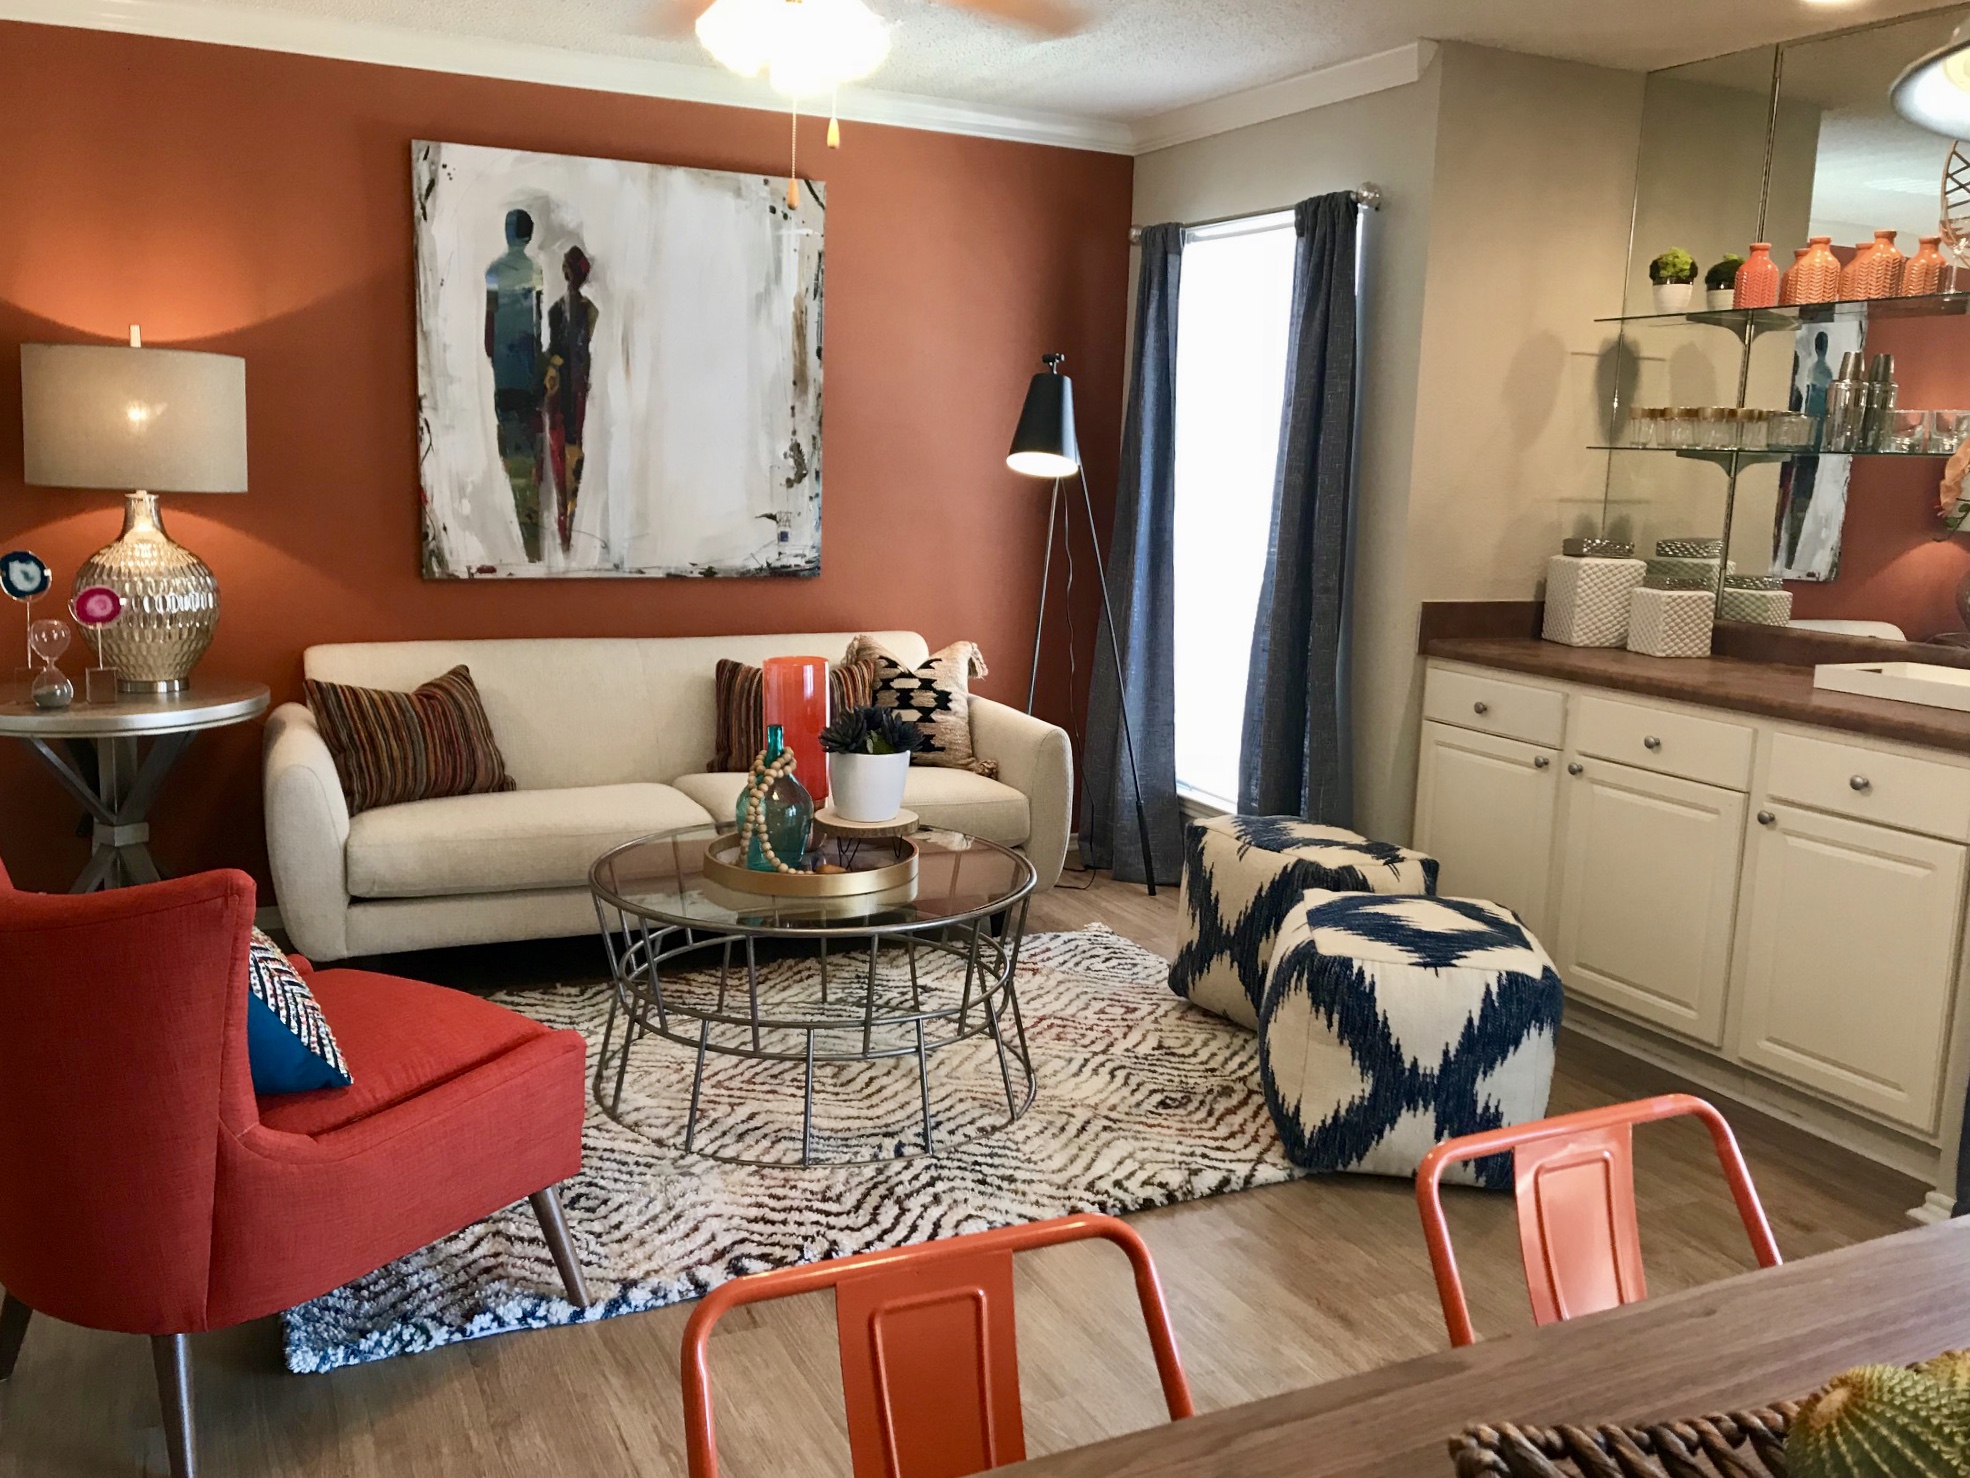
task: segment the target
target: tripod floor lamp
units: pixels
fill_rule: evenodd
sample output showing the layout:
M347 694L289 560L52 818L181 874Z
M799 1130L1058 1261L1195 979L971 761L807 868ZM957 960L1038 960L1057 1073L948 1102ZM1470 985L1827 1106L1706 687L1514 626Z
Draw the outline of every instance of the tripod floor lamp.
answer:
M1057 530L1071 537L1072 499L1062 506L1062 481L1078 478L1100 585L1108 649L1115 669L1118 691L1118 712L1131 783L1149 896L1157 894L1156 871L1128 710L1127 690L1110 599L1102 545L1079 452L1074 417L1071 379L1059 372L1066 356L1056 353L1042 356L1046 368L1032 378L1006 463L1016 473L1052 482L1046 559L1043 570L1026 712L1033 712L1042 647L1051 570Z

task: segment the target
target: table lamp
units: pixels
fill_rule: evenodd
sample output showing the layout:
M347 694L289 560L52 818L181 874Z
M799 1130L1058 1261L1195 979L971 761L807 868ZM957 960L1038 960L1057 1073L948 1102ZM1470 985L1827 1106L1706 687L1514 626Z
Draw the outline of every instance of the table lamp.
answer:
M158 492L245 493L247 484L244 360L230 355L142 348L139 330L132 326L129 346L22 344L21 349L24 481L31 486L118 490L127 492L121 537L86 560L75 576L75 590L107 585L123 600L122 618L102 632L102 660L117 671L120 692L161 694L180 691L211 642L220 609L216 578L200 559L171 540L162 527L156 496Z

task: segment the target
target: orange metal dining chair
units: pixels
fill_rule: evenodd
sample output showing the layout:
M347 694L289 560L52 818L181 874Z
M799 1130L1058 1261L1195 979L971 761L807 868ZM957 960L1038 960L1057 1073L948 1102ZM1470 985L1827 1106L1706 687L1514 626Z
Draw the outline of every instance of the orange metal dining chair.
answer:
M833 1288L853 1467L856 1478L958 1478L1025 1459L1013 1299L1013 1252L1073 1241L1105 1237L1128 1255L1171 1419L1193 1416L1193 1406L1155 1269L1146 1245L1129 1226L1106 1216L1080 1215L742 1277L719 1286L703 1298L684 1331L682 1370L688 1462L691 1478L715 1478L718 1472L706 1342L716 1322L733 1308L823 1288Z
M1416 1195L1449 1335L1455 1347L1476 1342L1441 1203L1440 1180L1448 1165L1506 1152L1512 1152L1521 1250L1535 1322L1544 1325L1646 1298L1633 1183L1632 1126L1679 1116L1695 1116L1705 1124L1761 1268L1783 1261L1729 1124L1711 1104L1688 1094L1668 1094L1461 1137L1439 1144L1425 1157L1417 1176Z

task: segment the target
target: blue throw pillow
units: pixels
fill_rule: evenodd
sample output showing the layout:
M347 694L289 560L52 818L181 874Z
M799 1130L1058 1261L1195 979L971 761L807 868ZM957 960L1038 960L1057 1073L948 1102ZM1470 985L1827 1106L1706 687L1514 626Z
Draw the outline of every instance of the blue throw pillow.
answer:
M270 1095L349 1086L352 1081L334 1036L312 992L277 944L259 929L253 931L249 958L248 1047L253 1085L257 1094Z

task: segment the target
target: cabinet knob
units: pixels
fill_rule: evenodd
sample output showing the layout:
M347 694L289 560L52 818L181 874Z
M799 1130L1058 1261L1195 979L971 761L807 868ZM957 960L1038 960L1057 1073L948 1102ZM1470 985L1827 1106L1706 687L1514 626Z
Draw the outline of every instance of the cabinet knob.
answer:
M1476 701L1473 706L1473 712L1481 717L1489 712L1489 704L1483 701Z
M1570 762L1567 766L1567 773L1572 776L1578 777L1584 773L1584 766L1578 762Z
M1549 757L1544 755L1535 756L1532 763L1534 768L1542 771L1550 768L1551 761Z
M1644 749L1654 752L1661 750L1663 741L1657 736L1651 735L1643 739Z
M1776 824L1777 819L1774 813L1768 810L1760 810L1755 817L1760 826L1770 827Z
M1865 775L1855 775L1850 778L1849 784L1852 790L1859 793L1865 793L1871 790L1871 781Z

